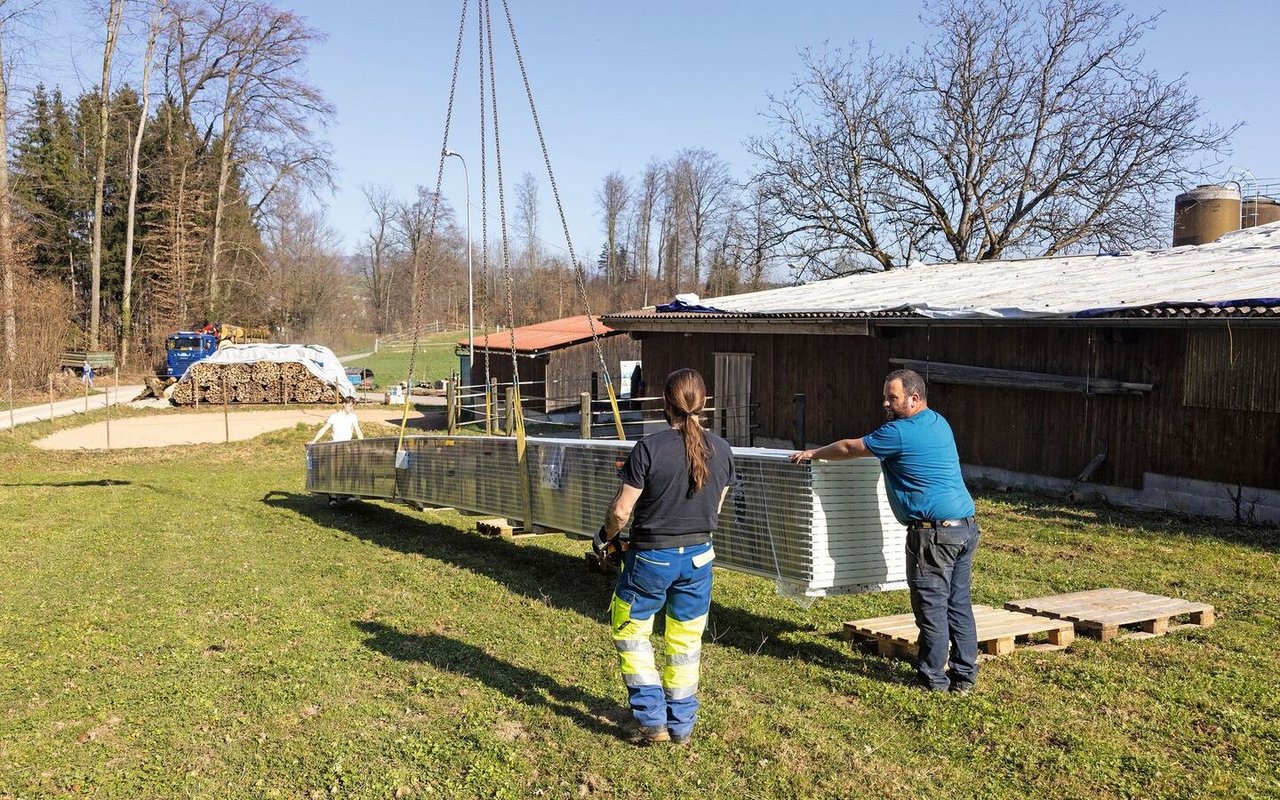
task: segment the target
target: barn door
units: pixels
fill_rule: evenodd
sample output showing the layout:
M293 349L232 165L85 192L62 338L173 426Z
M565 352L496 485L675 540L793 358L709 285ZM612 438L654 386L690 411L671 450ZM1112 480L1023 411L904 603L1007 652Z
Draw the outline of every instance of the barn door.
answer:
M713 420L714 430L734 446L751 446L751 382L753 353L715 353L715 372L712 392L715 411Z

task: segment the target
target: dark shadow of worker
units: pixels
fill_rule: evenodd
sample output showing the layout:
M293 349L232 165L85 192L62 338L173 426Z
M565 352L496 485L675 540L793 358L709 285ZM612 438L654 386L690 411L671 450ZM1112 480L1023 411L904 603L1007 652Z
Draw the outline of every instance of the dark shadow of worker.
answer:
M353 624L369 636L364 643L368 648L399 661L423 663L481 682L512 699L530 706L546 708L570 720L581 728L606 735L621 736L624 730L618 724L624 716L616 701L593 694L577 687L566 686L538 672L517 666L491 655L478 646L453 638L433 633L405 633L382 623L356 620Z
M572 611L602 625L608 625L608 610L613 579L586 570L582 558L540 547L458 531L456 527L410 516L405 512L369 501L331 508L309 494L272 491L262 498L265 504L310 518L317 524L399 552L417 554L454 565L490 579L527 598ZM820 641L787 641L779 638L812 635L812 628L789 620L759 614L712 599L707 640L749 654L785 660L798 660L822 667L864 675L872 679L898 680L897 670L882 659L860 658L835 636L823 636Z

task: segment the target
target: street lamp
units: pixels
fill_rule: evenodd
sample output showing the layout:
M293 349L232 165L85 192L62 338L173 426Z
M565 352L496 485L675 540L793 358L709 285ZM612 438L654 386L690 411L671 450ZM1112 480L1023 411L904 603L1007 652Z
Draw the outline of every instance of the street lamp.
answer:
M474 337L472 265L472 242L470 216L470 201L469 174L465 160L461 154L445 149L443 153L445 157L457 157L462 162L466 187L466 226L467 248L468 300L468 373L466 377L466 381L469 386L474 362Z

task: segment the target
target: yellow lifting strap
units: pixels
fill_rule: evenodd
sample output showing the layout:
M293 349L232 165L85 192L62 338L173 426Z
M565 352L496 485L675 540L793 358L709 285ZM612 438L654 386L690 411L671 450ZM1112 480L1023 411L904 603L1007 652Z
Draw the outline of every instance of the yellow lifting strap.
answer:
M615 392L606 367L605 372L605 384L611 408L617 436L619 441L626 441L626 438Z

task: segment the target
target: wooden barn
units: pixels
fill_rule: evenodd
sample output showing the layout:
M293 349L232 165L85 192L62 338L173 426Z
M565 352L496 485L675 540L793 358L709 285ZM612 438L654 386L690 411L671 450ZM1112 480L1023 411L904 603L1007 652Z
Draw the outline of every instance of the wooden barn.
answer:
M880 404L884 374L896 368L911 367L927 378L930 405L950 419L968 478L1096 496L1121 504L1280 524L1280 223L1228 234L1214 243L1159 251L962 264L922 265L890 272L860 274L793 287L701 301L715 311L666 313L651 309L604 316L606 323L641 340L646 373L653 386L673 369L690 365L706 375L714 405L720 408L713 423L735 443L792 448L867 433L884 419Z
M475 363L471 368L471 385L482 386L492 377L501 384L510 385L513 380L513 336L524 408L528 411L548 413L579 407L581 392L594 392L593 399L605 397L605 389L599 356L592 338L592 323L617 393L621 392L622 374L623 362L640 361L640 343L604 325L599 318L582 315L522 327L475 338ZM466 365L468 340L464 338L457 343L459 354Z

